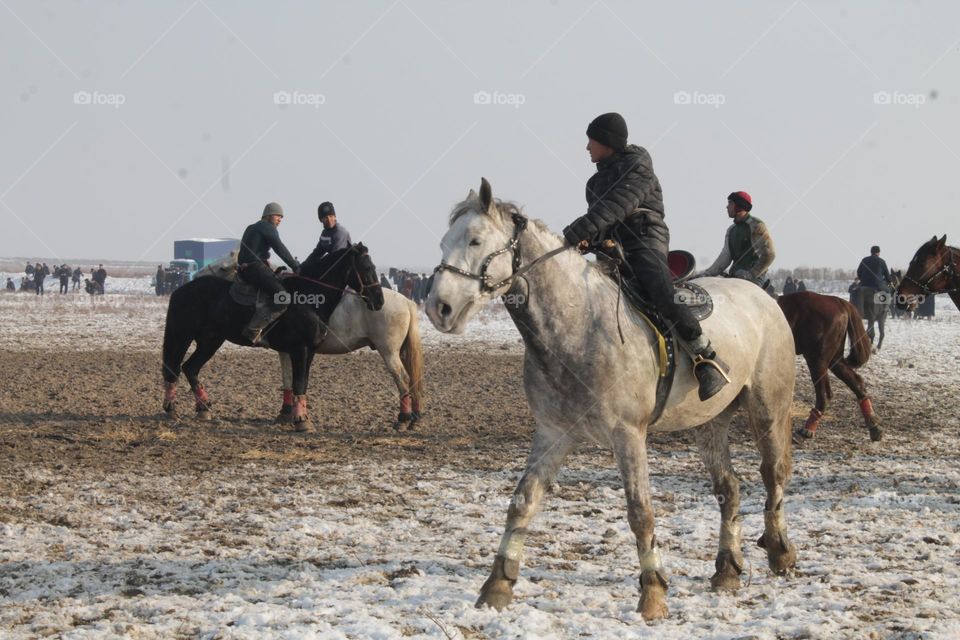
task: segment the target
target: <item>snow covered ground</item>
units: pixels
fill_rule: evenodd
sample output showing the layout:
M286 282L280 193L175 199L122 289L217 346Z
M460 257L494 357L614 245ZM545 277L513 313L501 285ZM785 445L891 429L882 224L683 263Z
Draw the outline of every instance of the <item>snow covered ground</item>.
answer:
M706 475L692 447L651 445L651 469L658 534L670 583L670 619L647 626L635 611L638 596L636 547L626 519L621 484L610 453L592 448L571 457L533 526L513 606L501 613L472 608L498 543L510 494L519 476L523 453L505 447L501 471L465 464L420 462L414 454L390 456L391 442L372 444L372 456L328 464L305 457L281 461L251 447L243 463L194 474L129 472L64 464L11 470L35 488L28 495L0 492L0 627L1 637L400 638L949 638L960 638L960 409L955 408L960 347L960 314L944 300L933 321L888 321L885 347L862 370L885 422L886 439L871 445L863 433L853 448L836 447L829 434L863 428L828 420L817 439L796 451L794 479L787 496L787 522L800 554L797 573L781 578L769 574L764 553L751 543L761 532L763 491L753 448L735 446L735 463L742 477L745 585L736 595L718 595L709 591L719 518ZM158 351L166 301L137 291L133 282L129 294L114 297L0 295L0 351ZM518 353L518 337L503 308L493 306L460 338L438 334L424 318L421 325L427 347ZM910 415L920 416L934 427L907 436L896 431ZM156 427L154 438L175 443L189 426ZM835 380L836 404L851 401ZM798 389L810 384L805 371L798 371Z

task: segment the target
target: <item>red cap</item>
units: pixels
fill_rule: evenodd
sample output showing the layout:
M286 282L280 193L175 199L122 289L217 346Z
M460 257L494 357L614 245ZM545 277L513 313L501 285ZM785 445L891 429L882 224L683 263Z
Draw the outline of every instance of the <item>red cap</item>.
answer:
M752 198L747 192L743 191L732 192L728 197L728 200L732 201L742 209L749 212L752 208Z

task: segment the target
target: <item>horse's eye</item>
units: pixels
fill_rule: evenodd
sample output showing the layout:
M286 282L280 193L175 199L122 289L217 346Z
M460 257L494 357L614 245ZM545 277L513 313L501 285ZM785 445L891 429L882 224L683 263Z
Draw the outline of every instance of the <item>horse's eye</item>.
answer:
M469 246L478 246L481 244L479 240L475 239L472 239L469 244L471 245Z

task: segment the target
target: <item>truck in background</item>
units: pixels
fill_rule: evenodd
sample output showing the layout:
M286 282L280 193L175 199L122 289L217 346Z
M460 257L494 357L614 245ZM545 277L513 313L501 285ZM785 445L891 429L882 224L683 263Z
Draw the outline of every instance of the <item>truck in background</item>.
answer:
M164 289L167 294L171 293L179 287L191 281L199 271L208 265L219 260L238 248L240 241L236 239L222 238L208 239L195 238L174 241L174 260L170 261L166 270L165 285Z

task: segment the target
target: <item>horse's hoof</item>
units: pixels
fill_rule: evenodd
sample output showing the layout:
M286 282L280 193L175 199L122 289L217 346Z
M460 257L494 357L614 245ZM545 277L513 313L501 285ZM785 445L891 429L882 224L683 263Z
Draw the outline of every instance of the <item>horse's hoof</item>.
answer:
M869 435L872 442L878 442L882 440L883 435L882 431L879 427L871 426L869 429Z
M662 619L668 617L669 610L666 604L666 582L656 571L648 571L641 575L641 594L637 610L647 622Z
M171 403L164 403L163 406L163 411L168 414L174 414L176 413L176 409L175 404Z
M422 414L416 411L411 414L412 417L408 426L408 430L412 431L418 426L422 419Z
M208 421L212 419L211 411L207 409L201 409L196 411L196 419L203 421Z
M274 424L292 424L294 421L293 415L290 413L286 413L280 412L274 420Z
M711 588L716 591L735 591L741 587L740 575L742 571L743 562L742 558L738 561L728 552L718 556L716 565L717 567L716 573L710 579Z
M404 432L408 430L409 423L397 420L393 423L392 428L397 432Z
M768 564L772 572L777 575L784 575L795 567L797 558L797 553L796 548L787 538L786 534L781 531L776 534L776 539L770 540L765 532L758 541L758 546L767 550L768 560Z
M480 595L475 605L478 609L487 606L491 607L500 612L511 603L513 598L513 591L511 582L507 579L495 578L492 574L484 584L481 590Z
M315 432L315 428L313 427L312 423L309 419L306 419L295 422L295 426L294 430L299 433L311 433Z

